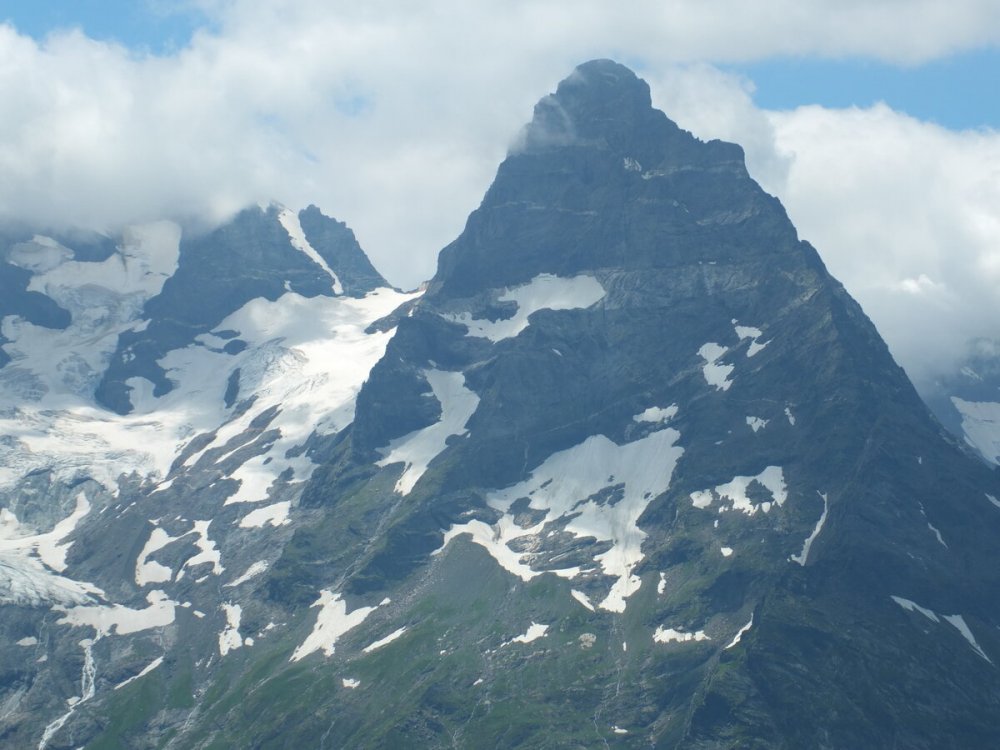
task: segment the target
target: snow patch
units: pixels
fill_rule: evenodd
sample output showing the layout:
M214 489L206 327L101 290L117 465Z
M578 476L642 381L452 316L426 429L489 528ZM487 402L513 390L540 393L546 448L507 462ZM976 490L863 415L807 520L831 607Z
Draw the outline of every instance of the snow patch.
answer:
M927 522L928 529L934 534L937 540L940 544L946 548L948 548L947 544L944 540L942 536L940 531L929 522Z
M298 661L316 651L322 650L324 655L328 657L334 654L337 640L349 631L363 622L370 613L389 601L384 599L381 605L360 607L348 613L347 604L341 597L340 593L335 594L325 589L320 592L320 598L311 606L320 608L313 630L291 656L289 661Z
M515 643L527 644L545 636L549 626L532 622L525 633L515 637L500 645L503 647Z
M363 653L370 653L394 641L403 635L407 631L407 627L403 626L385 637L374 642L363 649Z
M951 401L961 416L961 423L966 442L982 455L989 462L995 465L1000 464L1000 403L990 402L972 402L963 400L957 397L952 397Z
M135 573L135 579L136 585L142 587L154 583L162 583L171 581L173 576L172 569L157 562L147 560L151 555L182 537L172 537L163 529L157 526L153 528L147 541L136 560Z
M200 549L199 553L187 559L182 567L182 570L205 563L212 565L212 573L219 576L225 570L221 564L221 552L217 547L215 542L208 537L208 529L212 520L193 521L193 529L190 533L197 534L197 538L193 543Z
M723 557L727 558L733 555L734 550L729 547L721 547L720 551Z
M570 278L563 278L548 274L540 274L525 285L507 289L497 298L499 302L516 302L518 311L511 317L505 320L494 321L472 318L468 312L457 315L443 315L445 319L466 326L468 336L488 339L495 342L514 337L528 327L530 315L540 310L563 310L587 308L601 300L606 293L602 285L592 276L580 275Z
M290 501L283 501L266 507L255 509L238 521L239 528L261 528L268 524L277 527L290 523L289 514L291 505Z
M359 680L351 678L343 678L341 682L343 687L347 689L354 689L358 688L361 684Z
M807 563L810 550L813 543L819 534L823 527L827 518L829 506L828 505L828 495L824 493L818 493L823 500L824 505L822 513L809 537L805 541L802 550L799 555L792 555L790 559L804 567Z
M889 597L903 609L912 612L918 612L928 619L935 623L940 623L942 619L954 627L962 636L976 653L989 663L993 664L992 660L985 653L976 640L973 634L962 616L958 614L954 615L941 615L908 599L893 595Z
M649 407L639 414L633 416L633 421L641 423L643 422L650 423L664 423L674 418L678 412L678 407L675 403L665 408L659 407Z
M344 293L340 280L324 259L309 243L301 226L298 214L284 207L278 214L278 219L288 234L291 245L308 257L326 273L332 279L332 288L335 294L340 295Z
M713 489L697 491L690 495L693 506L700 509L707 509L718 499L723 503L728 502L732 504L727 507L724 503L720 508L720 512L737 510L749 515L754 515L759 510L768 513L773 505L782 506L787 498L787 491L782 468L777 466L768 466L757 476L736 476L729 482L718 486ZM761 484L771 495L774 501L755 504L747 495L748 487L754 482Z
M767 346L768 342L760 343L759 340L763 333L759 328L748 326L740 326L734 319L733 323L735 333L741 340L749 338L751 342L746 353L748 358L754 356Z
M769 420L757 417L747 416L746 419L746 423L752 430L755 433L764 428L768 424Z
M395 487L396 492L407 496L434 458L444 451L449 437L467 433L466 424L478 407L480 398L465 386L465 376L460 372L448 372L437 370L425 370L424 375L441 407L441 418L437 423L415 431L391 441L388 447L378 450L384 457L376 463L382 467L401 462L405 464L405 468Z
M164 662L164 657L160 656L135 675L114 686L113 690L118 690L148 674L160 666Z
M596 611L594 606L589 597L583 592L573 589L571 592L571 596L587 609L592 612Z
M921 606L910 600L893 595L889 597L901 607L905 610L920 613L935 623L940 622L940 620L935 612Z
M224 587L236 587L249 580L264 573L268 569L269 565L267 561L262 560L254 563L240 576L232 581L224 585Z
M992 664L992 660L988 657L977 642L971 631L961 615L942 615L944 619L956 628L969 644L976 653L988 662Z
M712 640L708 637L702 629L693 633L676 630L672 628L665 629L659 625L653 635L653 640L658 643L682 642L694 642Z
M55 607L64 614L57 624L66 624L72 626L88 626L94 628L98 639L109 634L125 635L156 628L164 627L173 623L175 619L175 609L179 604L169 599L164 591L154 590L147 594L146 599L149 604L145 609L137 610L119 604L86 606L80 606L68 608Z
M785 407L784 413L788 421L791 426L795 426L796 422L796 419L792 413L789 407Z
M733 382L728 379L734 369L732 365L719 364L718 360L727 352L726 348L716 343L705 343L699 350L698 353L705 363L702 368L703 375L707 383L719 390L725 391L729 389Z
M239 632L242 614L242 607L237 604L225 603L220 605L226 617L226 627L219 635L218 639L220 656L225 656L232 650L240 648L243 644L243 639Z
M741 640L744 634L750 630L753 624L753 618L752 614L750 620L738 630L733 639L724 649L727 650L736 646Z

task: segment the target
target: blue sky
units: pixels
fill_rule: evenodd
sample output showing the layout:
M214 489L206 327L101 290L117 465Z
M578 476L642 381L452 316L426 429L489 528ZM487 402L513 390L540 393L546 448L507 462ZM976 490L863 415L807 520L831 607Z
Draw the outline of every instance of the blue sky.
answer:
M723 66L748 77L755 85L754 102L764 109L786 109L805 104L818 104L828 107L869 106L881 100L898 111L954 129L989 127L1000 129L1000 51L994 47L954 55L910 67L889 64L869 59L776 58L745 65Z
M210 19L193 4L179 0L0 0L0 20L9 21L21 32L41 41L52 31L79 27L92 38L104 41L114 41L136 50L147 50L160 54L181 48L188 43L195 29L208 23Z

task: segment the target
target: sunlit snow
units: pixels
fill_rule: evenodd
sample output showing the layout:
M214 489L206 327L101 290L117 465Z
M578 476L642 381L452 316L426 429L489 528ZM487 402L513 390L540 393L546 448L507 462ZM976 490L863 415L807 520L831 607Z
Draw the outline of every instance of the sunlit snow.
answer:
M951 400L961 416L961 423L966 442L978 451L985 459L994 464L1000 464L1000 403L992 402L970 402L953 396Z
M150 673L157 668L162 665L164 658L165 657L161 656L157 658L135 675L115 685L113 689L118 690Z
M218 642L220 655L224 657L228 653L233 650L240 648L244 643L239 631L242 615L242 607L238 604L224 603L219 606L224 612L226 619L226 626L219 635Z
M676 445L681 434L667 427L631 443L619 445L602 435L594 435L576 446L552 455L533 471L528 479L505 489L492 492L487 496L487 504L505 514L492 526L477 520L452 526L445 534L444 546L457 536L469 534L473 542L484 547L503 568L525 580L548 571L531 568L532 554L515 552L510 545L516 540L536 538L550 524L560 523L565 531L579 538L593 538L599 542L611 542L610 549L593 557L603 574L616 579L599 608L620 613L626 608L626 599L640 587L641 580L633 571L644 556L640 548L646 535L636 524L651 500L667 490L674 468L684 449ZM515 523L508 511L518 498L530 498L528 508L545 513L534 526L526 529ZM595 494L608 487L622 484L622 499L613 505L595 502ZM573 568L568 571L548 570L571 578L583 571Z
M595 608L589 597L583 592L573 589L575 590L571 590L571 596L587 609L593 612Z
M292 246L302 252L321 268L331 279L331 285L335 294L343 294L343 289L338 277L326 262L308 241L300 223L298 214L285 208L279 211L278 219L288 234Z
M277 527L290 523L289 514L291 505L290 501L284 501L264 507L255 509L239 520L239 527L244 528L261 528L268 524Z
M737 476L727 483L718 486L713 489L697 491L690 495L694 508L707 509L718 499L721 506L719 512L737 510L751 516L760 510L767 514L773 505L782 506L787 498L787 489L782 468L777 466L768 466L757 476ZM747 491L751 484L755 482L766 488L774 500L756 504L747 496Z
M257 561L250 566L242 575L230 582L224 585L224 587L236 587L249 580L266 572L269 566L267 561Z
M701 630L694 632L685 632L670 628L665 629L659 625L653 635L653 640L658 643L681 642L679 643L712 640Z
M525 633L517 636L502 644L501 647L516 643L527 644L545 636L549 626L544 624L540 624L532 622Z
M66 569L66 556L71 544L64 541L90 511L90 505L84 492L77 493L75 508L71 514L57 523L50 531L39 533L21 525L15 515L8 508L0 509L0 603L34 606L48 602L68 605L89 603L96 596L104 595L101 590L89 583L77 581L58 575Z
M744 634L750 630L753 624L753 617L752 614L750 620L738 630L731 642L724 649L729 649L735 647L741 640Z
M137 558L135 568L135 583L140 587L154 583L162 583L172 580L173 572L170 568L154 561L149 561L148 558L154 553L181 537L171 537L164 529L154 526L146 543Z
M363 653L370 653L385 646L399 638L407 631L407 627L403 626L381 639L375 641L363 649Z
M98 638L112 633L124 635L165 626L174 622L177 602L170 600L162 590L155 590L148 593L146 597L149 606L139 611L119 604L78 606L64 609L60 607L64 615L57 623L75 626L91 626L96 632Z
M325 589L320 592L320 598L311 606L320 608L312 631L291 656L290 661L297 661L314 652L322 650L325 656L333 655L338 639L346 633L363 622L365 618L380 606L387 604L389 600L384 600L379 605L358 607L348 614L346 603L339 593L335 594Z
M67 332L26 331L23 339L15 330L6 331L13 341L4 347L15 359L0 371L0 396L6 391L20 406L0 413L0 431L9 439L0 445L0 487L8 487L34 469L52 468L57 478L69 481L88 475L116 492L118 476L136 471L142 476L165 478L169 467L193 436L215 432L215 439L187 458L187 466L248 431L251 422L268 409L279 410L268 429L281 431L265 453L246 460L234 475L241 485L228 502L255 502L264 500L273 481L289 468L294 482L308 479L314 467L307 455L288 456L289 450L302 444L315 430L320 436L341 430L352 421L356 395L374 363L380 358L393 331L366 333L368 326L414 296L382 288L362 299L323 297L306 298L291 292L274 301L255 299L224 320L217 330L235 330L248 347L234 356L210 345L215 337L169 353L160 362L175 388L161 398L152 398L152 385L142 378L131 378L133 413L122 417L94 406L89 397L97 376L115 347L121 324L106 331L74 309L74 323ZM231 375L238 367L241 393L255 393L255 406L235 419L222 401ZM65 352L82 340L103 348L87 355L97 364L86 366L85 383L78 383L77 370L51 357L70 357ZM27 399L24 372L29 366L40 385L36 403ZM133 309L121 313L129 326L134 326L145 297L140 296ZM44 337L64 333L68 337L66 345ZM90 312L103 320L111 311ZM33 359L21 351L26 346L35 354ZM228 446L230 455L243 443Z
M733 322L736 335L742 340L747 338L752 339L747 351L747 357L753 357L768 345L769 342L760 343L759 340L763 333L759 328L748 326L741 326L734 320Z
M818 493L823 500L824 505L823 510L813 530L804 543L800 554L791 556L790 559L804 567L808 561L809 554L812 544L819 534L823 527L827 518L829 507L827 494L822 493Z
M890 598L903 609L913 612L918 612L933 622L938 623L944 620L956 629L978 655L989 663L993 663L978 643L963 617L959 614L951 615L939 614L910 600L892 594Z
M705 343L699 350L698 353L705 363L702 368L703 375L707 383L720 390L727 391L733 383L728 378L734 369L732 365L719 364L718 360L729 350L716 343Z
M468 312L457 315L444 315L446 319L466 326L469 336L485 338L495 342L514 337L528 327L530 315L540 310L563 310L587 308L599 301L605 296L605 289L593 276L581 275L570 278L563 278L548 274L540 274L525 285L506 290L497 298L499 302L515 302L518 308L512 317L504 320L492 321L484 319L474 319Z
M438 422L391 441L388 447L380 449L384 457L376 463L381 467L397 463L405 463L405 468L395 487L400 494L407 495L427 469L431 461L445 449L449 436L466 434L466 424L478 407L479 397L465 386L465 378L462 373L437 370L425 370L424 375L441 407L441 416Z
M635 422L658 423L664 423L674 418L678 412L678 408L675 403L667 407L649 407L642 412L632 417Z

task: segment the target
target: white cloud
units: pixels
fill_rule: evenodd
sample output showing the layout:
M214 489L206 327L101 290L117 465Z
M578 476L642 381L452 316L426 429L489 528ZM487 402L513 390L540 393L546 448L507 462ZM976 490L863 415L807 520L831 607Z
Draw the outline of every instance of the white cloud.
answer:
M292 206L314 202L351 225L376 264L392 281L408 287L433 274L436 252L458 234L535 101L582 60L606 55L632 65L652 83L655 102L698 135L742 142L752 174L785 202L793 219L883 329L897 355L914 372L940 352L953 356L958 326L976 336L995 312L988 284L1000 274L1000 229L996 212L996 135L988 133L952 133L881 108L835 112L814 108L773 115L752 106L752 84L700 62L743 61L778 55L861 55L907 64L1000 41L1000 6L993 0L847 0L837 3L815 0L635 0L626 13L601 0L488 0L472 3L449 0L417 4L386 0L347 4L308 0L174 0L201 7L216 23L179 52L158 58L88 39L79 32L56 33L40 44L0 25L0 217L101 227L165 217L213 222L250 202L274 198ZM920 319L922 337L905 331Z
M771 115L779 153L791 160L786 184L775 188L803 237L816 245L828 266L872 317L894 354L920 388L927 389L937 377L954 369L972 337L1000 337L1000 132L953 132L877 105L868 109L826 110L815 106Z

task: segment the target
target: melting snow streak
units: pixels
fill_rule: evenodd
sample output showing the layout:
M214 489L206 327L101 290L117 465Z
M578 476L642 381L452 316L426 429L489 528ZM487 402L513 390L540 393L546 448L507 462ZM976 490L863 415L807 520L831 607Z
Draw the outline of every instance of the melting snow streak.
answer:
M391 441L389 446L380 450L385 457L377 462L378 467L401 462L405 463L405 470L395 486L395 491L407 496L427 469L431 461L446 448L448 438L454 435L461 435L467 432L465 426L478 407L479 397L465 386L465 378L461 372L448 372L437 370L425 370L424 375L441 407L441 418L439 422Z
M817 523L809 537L805 541L802 550L800 554L791 556L791 560L803 566L807 563L810 550L813 543L819 534L827 518L829 506L828 505L828 496L823 493L818 493L822 497L824 505L822 513Z

